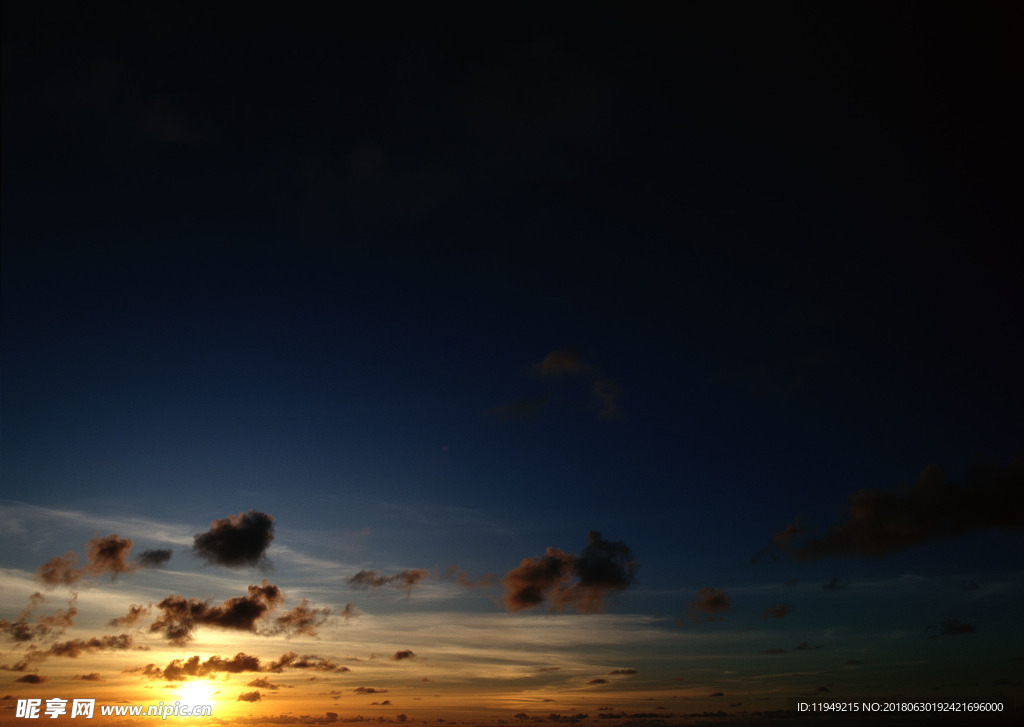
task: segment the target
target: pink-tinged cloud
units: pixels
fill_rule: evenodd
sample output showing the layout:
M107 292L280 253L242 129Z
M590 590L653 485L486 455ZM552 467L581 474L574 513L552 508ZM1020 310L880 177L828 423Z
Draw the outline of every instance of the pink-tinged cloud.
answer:
M238 567L263 565L267 563L265 553L273 539L274 520L272 516L253 510L213 521L208 531L194 535L193 553L209 563L234 568Z
M629 547L623 543L604 540L598 531L588 533L588 544L579 556L549 547L543 556L523 559L518 567L510 571L501 581L505 588L504 604L508 610L518 611L537 606L548 600L550 610L575 610L582 613L595 613L605 610L607 595L624 590L631 584L638 566Z
M830 556L855 555L879 557L937 539L951 537L977 530L997 528L1015 529L1024 526L1024 457L1018 457L1007 467L978 467L969 472L963 484L952 483L939 468L934 465L927 467L913 485L889 489L863 489L850 496L846 521L829 529L823 536L811 535L795 524L776 534L775 541L782 551L799 560L814 560Z

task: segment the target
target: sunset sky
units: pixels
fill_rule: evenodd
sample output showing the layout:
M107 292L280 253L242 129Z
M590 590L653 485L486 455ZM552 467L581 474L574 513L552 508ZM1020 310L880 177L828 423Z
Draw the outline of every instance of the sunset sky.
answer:
M0 723L32 724L16 715L18 699L95 698L98 705L210 700L213 716L168 723L292 725L355 721L527 725L813 724L792 710L798 701L1004 701L1003 723L1024 708L1024 347L1022 341L1022 5L676 4L479 5L475 15L399 5L371 14L298 3L265 10L224 4L31 2L3 5L0 531ZM96 714L92 724L153 724Z

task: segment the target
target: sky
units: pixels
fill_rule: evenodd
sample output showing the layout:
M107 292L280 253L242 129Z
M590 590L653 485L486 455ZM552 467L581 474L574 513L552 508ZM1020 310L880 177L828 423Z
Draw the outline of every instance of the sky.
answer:
M1003 714L977 716L978 724L1011 723L1024 707L1024 407L1021 284L1022 49L1020 4L576 4L368 9L192 3L69 3L5 3L2 26L2 304L0 318L0 723L23 724L18 700L96 699L95 724L143 725L154 718L103 717L99 705L212 704L211 716L167 718L173 724L445 723L467 725L815 724L799 702L1002 702ZM930 715L941 724L964 724L964 715ZM844 724L876 723L862 714L845 714Z

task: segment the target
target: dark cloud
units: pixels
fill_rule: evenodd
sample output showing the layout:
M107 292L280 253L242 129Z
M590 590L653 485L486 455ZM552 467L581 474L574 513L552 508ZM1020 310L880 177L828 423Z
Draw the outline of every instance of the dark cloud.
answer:
M390 690L386 689L381 689L370 687L358 687L353 689L354 692L362 694L369 694L386 693Z
M361 612L352 602L347 603L342 611L337 614L346 621L360 616Z
M46 677L36 674L27 674L15 680L16 683L37 684L41 684L47 681Z
M75 658L84 653L92 653L97 651L126 650L134 648L134 638L129 634L120 634L118 635L108 635L86 639L74 639L52 645L46 652L49 655Z
M123 627L134 625L144 617L149 615L151 611L151 604L145 606L141 605L131 604L125 616L114 618L108 624L112 626Z
M209 563L232 567L267 565L265 553L273 538L274 521L272 516L251 509L249 512L214 521L207 532L194 535L193 553Z
M390 576L385 576L373 570L362 570L348 579L347 583L355 588L364 590L371 588L375 589L389 585L409 591L421 580L428 576L428 571L424 569L405 569L398 573Z
M279 588L264 579L260 585L248 586L249 595L229 599L219 606L212 606L207 602L176 595L169 596L156 605L162 614L150 625L150 632L159 632L173 644L182 645L192 640L192 633L199 625L209 625L227 629L245 631L256 633L258 622L285 599Z
M763 619L780 619L786 617L792 610L792 606L788 603L783 603L781 604L773 605L766 608L759 616Z
M280 689L278 685L272 683L267 679L262 677L253 680L247 683L246 686L272 690Z
M191 678L201 678L217 673L230 673L257 672L261 671L261 665L258 657L240 652L230 659L224 659L218 656L213 656L202 662L198 654L184 660L175 659L162 669L154 664L150 664L140 670L144 675L154 679L164 679L168 681L181 681Z
M256 691L244 693L240 693L236 701L256 702L261 700L261 694L257 689Z
M458 584L467 588L485 588L495 586L498 582L497 576L488 572L474 581L465 570L456 565L451 565L445 573L445 578L455 578Z
M81 578L83 571L77 567L78 555L70 551L62 557L56 556L37 568L35 578L48 586L72 585L78 582Z
M86 569L93 574L111 573L113 578L122 573L129 573L137 567L129 563L127 559L133 544L132 540L113 534L108 536L94 538L89 542L87 552L88 562Z
M721 614L733 609L729 596L721 589L705 587L699 590L696 599L689 606L690 617L695 620L718 620Z
M517 611L536 606L549 599L551 610L573 609L582 613L593 613L605 610L605 599L611 593L625 590L632 582L638 567L630 548L620 541L605 541L599 532L591 531L588 535L588 544L579 556L549 547L543 556L523 559L518 567L510 571L501 581L506 590L504 602L509 611Z
M87 564L83 567L78 567L78 555L72 552L53 558L37 568L36 579L51 587L61 585L74 585L86 575L98 576L109 573L114 578L121 574L130 573L140 568L155 567L170 558L171 550L152 550L144 552L137 563L128 562L133 540L114 534L108 536L92 538L87 545Z
M1024 526L1024 457L1016 457L1008 467L984 466L971 469L962 485L949 481L941 469L933 465L927 467L913 485L889 489L862 489L850 497L846 522L832 527L822 536L810 535L796 525L792 525L775 536L782 550L798 560L813 560L829 556L850 555L877 557L909 548L934 539L955 536L975 530L998 528L1014 529ZM798 535L805 535L801 542L796 542Z
M73 680L90 681L103 681L101 675L97 672L92 672L85 674L79 675L77 674L72 677Z
M846 588L846 583L837 576L822 585L822 589L834 591L842 590Z
M312 608L304 597L299 605L275 618L273 627L269 632L279 634L316 636L318 627L324 623L331 615L333 611L328 607Z
M607 684L608 680L601 678L594 678L590 680L589 679L588 684L594 685Z
M414 652L409 649L396 651L392 658L394 660L404 660L412 658L415 656Z
M957 619L950 619L942 622L939 628L939 636L953 636L973 633L977 630L974 626L963 622Z
M57 637L73 625L74 619L77 614L77 608L72 605L74 598L69 601L69 609L57 609L55 613L48 615L41 615L33 620L32 616L36 608L45 603L45 597L36 591L30 598L30 604L22 611L17 620L0 619L0 632L14 641L21 642Z
M818 650L823 648L821 644L812 646L807 642L802 642L793 648L798 651L803 651Z
M173 551L169 549L150 549L142 552L138 557L138 564L140 568L156 568L161 567L171 559Z
M608 673L611 675L633 675L639 673L634 669L629 668L625 669L616 669Z
M348 667L338 665L333 661L314 655L299 656L296 652L287 652L278 659L267 666L266 671L276 673L280 672L286 669L307 669L315 671L333 672L340 673L350 671Z

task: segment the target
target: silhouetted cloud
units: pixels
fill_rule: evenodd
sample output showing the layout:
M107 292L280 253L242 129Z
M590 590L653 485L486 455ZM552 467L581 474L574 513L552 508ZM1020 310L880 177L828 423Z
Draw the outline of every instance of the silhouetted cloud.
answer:
M170 560L174 552L169 549L144 550L138 557L138 565L142 568L157 568L162 566Z
M33 644L24 655L22 660L12 667L4 667L16 671L24 671L31 665L42 661L52 656L70 658L76 658L84 654L106 651L122 651L136 648L133 637L129 634L96 636L86 639L79 638L55 643L44 649L38 648Z
M939 632L939 636L953 636L973 633L977 630L974 626L963 622L957 619L950 619L940 623Z
M601 678L594 678L590 680L589 679L588 684L594 685L607 684L608 680Z
M45 597L37 591L30 598L30 604L24 609L16 620L0 619L0 633L17 642L22 642L57 637L73 625L74 619L77 614L77 608L73 605L75 598L70 599L68 603L68 609L59 609L51 615L41 615L32 620L32 615L36 609L46 601Z
M280 633L291 635L300 634L310 636L316 636L318 627L328 619L332 613L330 607L312 608L304 597L299 605L289 611L282 614L274 619L274 625L270 632L275 634Z
M342 611L337 614L346 621L360 616L361 612L352 602L347 603Z
M199 625L210 625L227 629L256 632L257 623L270 611L277 607L285 599L277 586L269 583L264 579L261 585L248 586L249 596L230 598L220 606L211 606L207 602L176 595L169 596L156 605L162 614L150 625L150 632L159 632L173 644L182 645L192 640L192 633Z
M130 539L113 534L91 539L87 545L87 561L85 567L79 567L77 554L70 551L63 556L54 557L36 569L36 579L51 587L61 585L73 585L87 575L97 576L109 573L115 578L121 574L127 574L142 568L157 567L170 558L171 550L146 550L135 563L129 562L129 555L134 542Z
M639 673L634 669L629 668L625 669L616 669L608 673L611 675L633 675Z
M16 683L37 684L41 684L47 681L46 677L35 674L27 674L15 680Z
M508 610L517 611L537 606L548 599L552 610L574 609L584 614L604 611L606 598L609 593L625 590L631 584L638 566L629 547L621 542L604 540L598 531L588 533L588 544L579 556L549 547L543 556L523 559L519 566L509 572L501 581L507 590L503 600Z
M451 565L445 573L445 578L455 578L458 584L467 588L485 588L497 585L498 579L495 574L487 573L474 581L465 570L456 565Z
M720 618L720 614L732 610L731 600L724 590L707 587L699 589L696 599L689 606L690 617L695 620L716 620Z
M339 665L328 659L313 655L300 656L295 652L287 652L278 659L267 666L266 671L275 673L288 669L307 669L315 671L334 672L340 673L350 671L348 667Z
M386 693L390 690L386 689L380 689L372 687L357 687L352 690L356 693L365 694L369 694Z
M108 625L115 626L124 627L133 625L139 621L144 617L149 615L151 611L151 604L145 606L141 605L131 604L125 616L115 618L110 621Z
M424 569L405 569L398 573L390 576L385 576L373 570L361 570L347 580L348 584L357 589L362 589L377 588L390 585L410 591L417 583L428 575L428 571Z
M95 681L93 682L103 681L101 675L97 672L92 672L85 674L77 674L72 677L73 680L86 681Z
M172 660L166 667L161 668L153 664L149 664L140 670L144 675L154 679L164 679L168 681L181 681L191 678L200 678L216 673L230 673L257 672L261 671L261 665L258 657L240 652L230 659L224 659L218 656L212 656L203 662L197 654L185 660L179 659Z
M938 538L951 537L975 530L995 528L1018 528L1024 525L1024 457L1016 457L1008 467L985 466L971 469L962 485L949 481L941 469L933 465L928 466L913 485L889 489L860 490L850 497L846 522L832 527L821 537L810 535L794 524L775 536L784 552L799 560L810 560L839 555L884 556ZM805 535L802 541L795 543L797 535Z
M271 516L251 509L249 512L214 521L207 532L195 535L193 545L194 554L212 564L234 567L263 565L267 563L265 553L273 539L274 520Z
M392 658L392 659L397 661L409 659L414 657L415 653L410 650L406 649L402 650L396 651Z
M251 692L244 693L240 693L236 701L256 702L261 700L261 695L258 690Z
M247 683L246 686L254 687L271 690L275 690L279 689L279 685L271 683L268 679L262 677L253 680Z
M763 619L781 619L788 615L792 610L792 606L788 603L783 603L781 604L773 605L766 608L759 616Z

